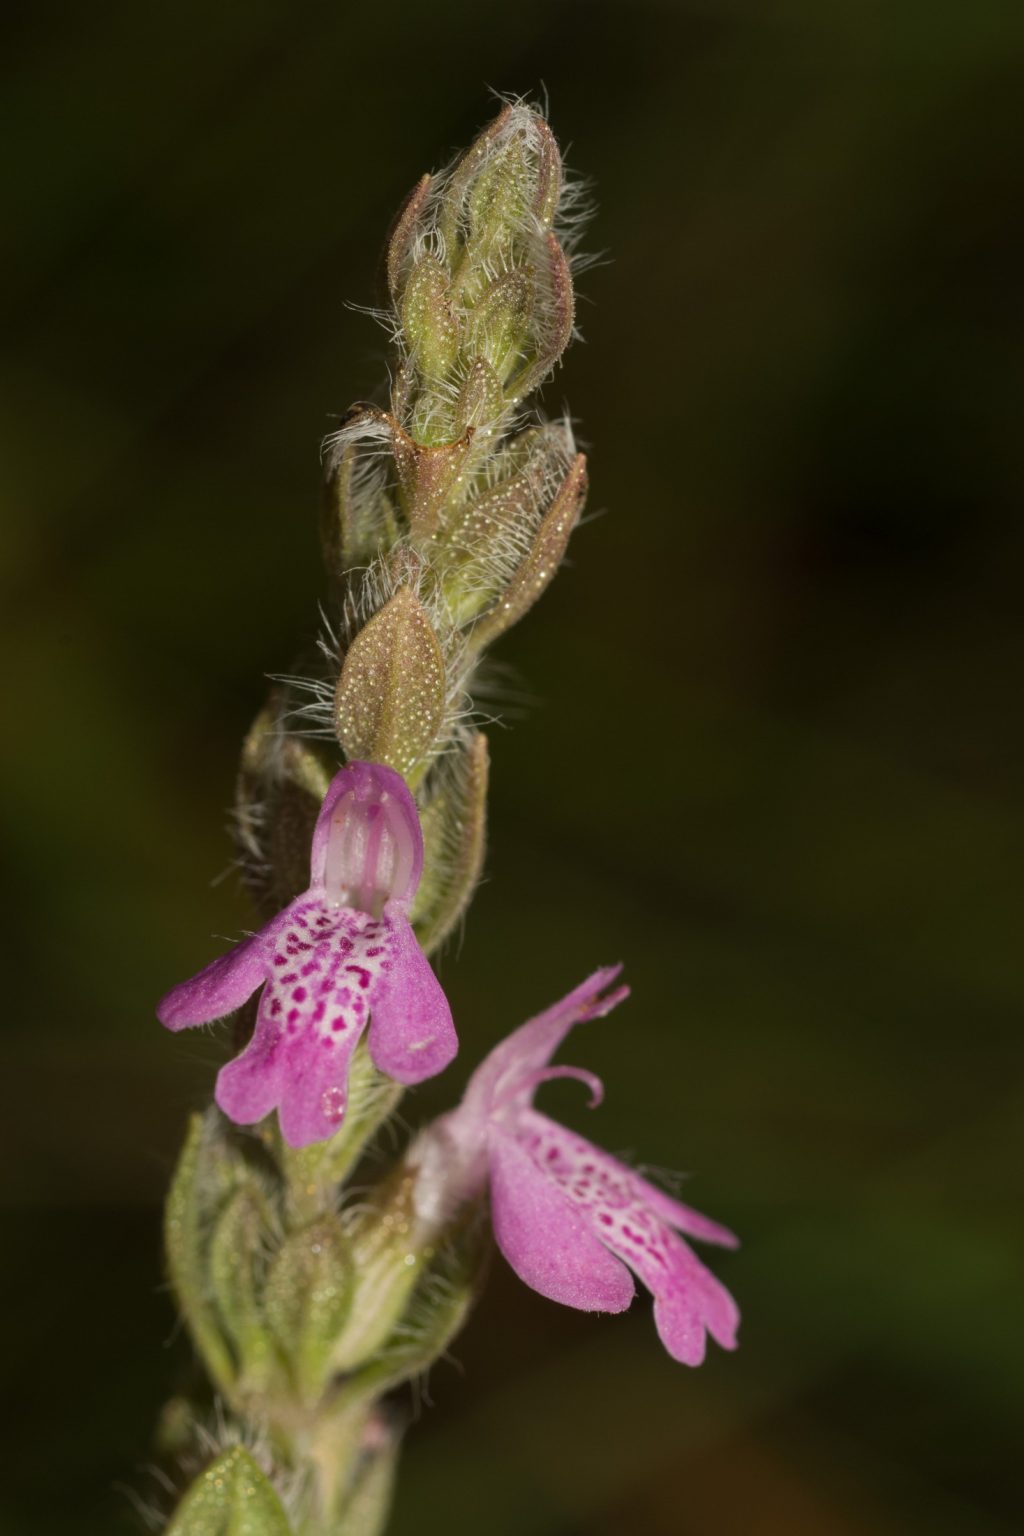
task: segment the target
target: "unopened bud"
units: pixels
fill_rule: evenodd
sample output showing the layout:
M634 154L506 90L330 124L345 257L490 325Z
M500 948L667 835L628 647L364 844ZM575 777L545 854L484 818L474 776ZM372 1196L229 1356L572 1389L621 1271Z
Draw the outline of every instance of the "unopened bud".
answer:
M519 360L529 348L531 319L534 307L534 285L532 272L519 268L513 268L490 283L482 293L471 314L471 334L476 351L488 362L500 381L505 382Z
M570 536L578 520L585 499L587 486L585 455L579 454L536 530L527 552L492 609L474 625L470 638L471 647L476 650L489 643L519 620L538 598L554 576L564 556Z
M452 309L448 275L438 259L430 254L424 254L415 264L406 283L401 304L401 321L413 359L425 378L431 381L443 381L454 366L458 356L460 343L460 325Z
M443 721L445 705L445 667L437 637L422 604L409 585L401 588L357 635L345 657L335 696L335 720L338 737L349 758L387 764L410 780L429 757Z
M507 105L445 177L420 181L397 218L388 247L388 274L401 330L402 361L393 393L393 407L401 426L416 442L432 446L454 443L469 426L497 428L553 368L572 334L573 298L569 267L553 228L562 192L561 160L553 136L544 120L527 106ZM470 380L482 362L493 376L482 392ZM455 389L475 393L472 409L453 405Z

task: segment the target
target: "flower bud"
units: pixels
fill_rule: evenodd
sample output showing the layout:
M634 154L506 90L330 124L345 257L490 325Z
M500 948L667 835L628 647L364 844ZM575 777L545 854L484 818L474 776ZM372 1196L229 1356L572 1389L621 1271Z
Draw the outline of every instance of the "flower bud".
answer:
M534 286L531 273L521 268L513 268L488 284L474 308L471 317L471 333L476 353L487 361L500 381L504 382L527 348L530 322L534 305Z
M562 192L561 160L553 136L541 117L523 104L507 105L445 177L422 179L397 217L388 248L388 278L398 318L403 359L393 394L393 408L402 428L418 443L431 446L455 443L469 426L497 428L553 368L572 334L573 296L569 266L553 228ZM472 412L453 406L454 390L475 392ZM489 371L488 387L482 392L470 382L482 362Z
M429 757L443 721L445 705L445 668L438 640L424 608L410 586L402 587L357 635L345 657L335 696L335 720L338 737L349 758L388 764L409 780Z
M542 593L558 569L585 500L587 485L585 456L579 453L535 532L525 554L493 608L474 625L470 639L471 648L477 650L488 644L522 617Z
M452 308L448 274L436 256L426 253L416 262L405 284L401 306L401 320L406 339L414 362L424 377L432 382L443 381L454 367L460 348L460 323Z

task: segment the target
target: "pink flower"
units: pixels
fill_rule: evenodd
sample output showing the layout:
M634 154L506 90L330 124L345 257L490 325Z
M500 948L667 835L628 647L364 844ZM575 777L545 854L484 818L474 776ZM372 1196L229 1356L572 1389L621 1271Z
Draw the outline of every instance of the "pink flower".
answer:
M284 1141L295 1148L331 1136L345 1116L349 1063L358 1040L369 1021L369 1048L376 1067L402 1084L415 1084L441 1071L455 1055L457 1042L448 1002L414 935L406 913L419 881L423 863L423 840L415 803L401 775L382 765L351 762L335 776L324 799L312 840L310 886L260 931L164 996L156 1012L172 1031L217 1020L237 1008L259 987L263 988L253 1037L244 1051L219 1072L214 1098L224 1113L238 1124L255 1123L277 1107Z
M676 1360L695 1366L704 1358L707 1332L725 1349L735 1349L739 1312L732 1298L678 1233L732 1248L738 1241L729 1231L674 1199L595 1146L532 1108L538 1085L553 1077L574 1076L590 1086L594 1106L604 1094L600 1080L581 1068L549 1066L551 1057L573 1025L609 1013L629 992L624 986L608 992L621 967L600 970L556 1005L518 1029L492 1052L471 1079L461 1106L434 1127L447 1154L436 1161L428 1154L424 1163L462 1169L465 1194L476 1193L489 1183L492 1220L498 1246L519 1277L540 1294L582 1310L618 1312L627 1308L634 1295L633 1271L654 1295L655 1322L663 1344Z

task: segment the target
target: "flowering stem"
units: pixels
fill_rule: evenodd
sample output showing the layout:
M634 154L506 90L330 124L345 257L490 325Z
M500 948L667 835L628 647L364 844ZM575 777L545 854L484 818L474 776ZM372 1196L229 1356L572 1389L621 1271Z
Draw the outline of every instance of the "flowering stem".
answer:
M487 645L525 614L555 573L584 503L587 477L567 420L540 421L525 402L557 364L573 330L562 161L548 126L536 109L510 102L451 169L420 181L394 223L386 254L396 358L389 407L355 406L328 441L321 531L332 600L314 666L277 680L242 749L236 823L247 883L267 926L162 1001L159 1017L173 1030L223 1017L262 987L258 1008L242 1007L249 1044L219 1075L216 1107L193 1119L167 1203L166 1238L171 1287L221 1408L211 1420L196 1408L186 1461L202 1463L166 1528L178 1536L240 1531L257 1536L372 1536L386 1521L400 1428L387 1394L429 1369L461 1327L479 1287L490 1246L478 1199L446 1200L442 1182L430 1193L408 1161L381 1175L363 1156L393 1116L405 1085L442 1069L455 1047L450 1013L425 958L463 917L482 869L488 768L486 738L470 723L475 669Z

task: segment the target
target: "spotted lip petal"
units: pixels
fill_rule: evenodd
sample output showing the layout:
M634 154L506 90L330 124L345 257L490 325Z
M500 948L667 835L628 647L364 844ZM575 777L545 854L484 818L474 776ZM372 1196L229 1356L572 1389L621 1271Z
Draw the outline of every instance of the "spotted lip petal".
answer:
M675 1213L671 1226L648 1197L655 1189L608 1153L532 1109L519 1118L518 1138L533 1163L559 1190L595 1238L635 1272L655 1297L655 1317L660 1337L673 1357L685 1364L698 1365L705 1354L705 1332L710 1332L724 1348L735 1348L739 1315L732 1298L673 1229L682 1213L690 1227L703 1226L707 1218L663 1197ZM733 1236L713 1223L707 1223L714 1233Z
M604 1247L591 1230L589 1222L513 1137L498 1135L493 1138L490 1159L491 1207L495 1238L508 1263L528 1286L546 1297L581 1310L619 1312L629 1307L635 1287L626 1267Z
M348 1067L354 1047L367 1024L375 990L392 959L388 925L348 908L327 908L317 899L305 899L288 908L289 922L279 925L275 945L267 957L266 982L253 1039L240 1056L223 1068L218 1080L216 1099L222 1110L239 1123L253 1123L275 1107L280 1107L282 1133L289 1144L298 1147L332 1134L344 1116Z

